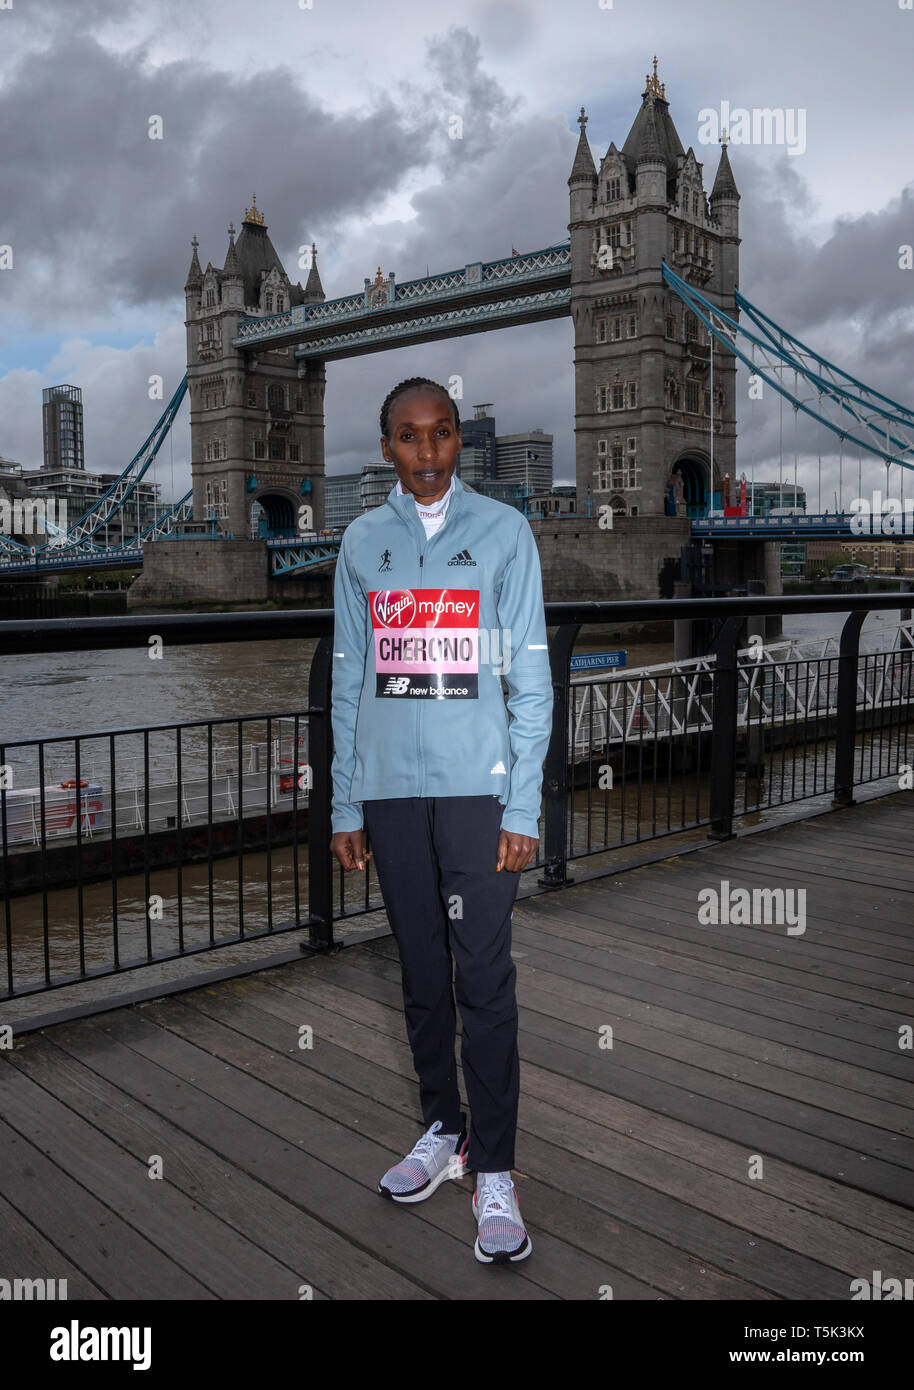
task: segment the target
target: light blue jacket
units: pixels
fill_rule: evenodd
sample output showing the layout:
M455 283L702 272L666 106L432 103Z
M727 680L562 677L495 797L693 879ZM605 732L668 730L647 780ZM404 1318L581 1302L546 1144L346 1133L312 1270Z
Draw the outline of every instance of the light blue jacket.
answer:
M495 795L505 807L500 825L507 831L538 837L543 765L550 736L553 705L539 557L530 525L517 509L466 488L456 476L444 523L427 538L412 493L398 494L395 486L382 506L356 517L344 532L335 573L332 684L332 725L334 738L332 832L362 828L362 801L380 798Z

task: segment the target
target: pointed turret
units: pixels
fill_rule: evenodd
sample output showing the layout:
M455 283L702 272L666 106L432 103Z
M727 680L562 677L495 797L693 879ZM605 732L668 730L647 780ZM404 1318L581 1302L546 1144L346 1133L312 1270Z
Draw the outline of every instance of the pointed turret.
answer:
M323 302L325 298L317 266L317 256L316 245L312 241L311 254L311 265L303 295L303 299L305 303Z
M192 240L193 251L191 264L189 270L185 287L185 294L202 286L203 274L199 261L197 249L199 245L198 239L195 234Z
M597 182L597 173L592 154L586 134L586 125L588 118L582 105L578 121L580 128L580 134L572 169L568 181L569 185L574 183L587 181L593 184Z
M235 235L234 223L230 222L228 227L229 245L223 269L224 277L241 278L241 271L234 239Z
M710 198L712 204L718 199L724 198L730 201L739 201L740 196L737 189L728 155L726 138L722 142L721 156Z

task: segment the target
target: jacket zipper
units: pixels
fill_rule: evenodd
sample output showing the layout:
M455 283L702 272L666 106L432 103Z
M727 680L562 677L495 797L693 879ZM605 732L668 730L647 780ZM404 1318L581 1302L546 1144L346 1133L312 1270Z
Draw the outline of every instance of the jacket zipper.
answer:
M423 796L424 766L422 750L421 732L422 728L421 711L423 701L421 697L415 701L417 706L416 721L416 749L419 772L419 787L418 796ZM417 549L424 543L427 551L428 546L445 528L454 499L452 497L445 520L432 537L427 537L421 521L416 514L416 523L421 528L423 540L420 542L417 538ZM422 587L424 575L424 557L425 551L420 548L418 557L419 561L419 580L418 587Z

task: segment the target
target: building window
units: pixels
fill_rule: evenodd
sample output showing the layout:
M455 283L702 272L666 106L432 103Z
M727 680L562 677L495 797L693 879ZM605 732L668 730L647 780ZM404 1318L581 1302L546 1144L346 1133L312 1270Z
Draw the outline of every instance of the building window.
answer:
M634 455L636 450L636 440L634 436L630 436L627 440L627 449L630 455Z
M300 445L296 443L290 443L289 448L289 460L298 462L300 458Z
M621 228L619 223L610 225L608 229L608 243L612 248L616 249L621 246Z
M280 294L281 295L277 295L276 304L276 311L281 314L285 309L285 303L284 296Z
M284 388L280 385L274 384L269 387L268 394L268 401L270 410L282 410L285 405L285 393Z
M247 393L247 406L255 408L258 406L258 395L256 390L250 389Z
M295 402L295 409L298 413L303 411L303 395L300 393L296 395Z
M633 382L628 383L628 408L633 409L637 407L637 383Z
M699 383L692 381L686 381L686 411L689 413L697 414L699 410Z
M265 459L265 441L262 439L255 439L254 444L253 451L255 459Z
M634 315L630 315L628 319L628 338L634 338L637 336L637 317Z
M605 318L597 319L596 330L596 341L602 343L607 341L607 322Z
M285 460L285 439L281 436L271 436L269 443L269 456L270 460Z
M265 309L267 313L271 313L273 310L273 293L268 291L265 296Z
M711 410L711 394L709 390L704 390L703 395L703 412L706 416L710 416Z
M623 332L623 321L621 317L617 317L612 320L612 337L614 341L622 340Z
M638 515L639 509L637 504L633 504L630 508L630 515L634 517Z
M597 451L599 456L605 456L607 452L607 442L605 438L598 439Z
M621 199L621 178L615 177L607 180L606 195L608 201L615 201Z
M625 408L625 391L624 384L620 383L614 383L612 389L612 410L620 410Z
M215 292L212 288L206 291L205 302L207 307L211 307L215 305Z
M666 315L666 337L671 340L676 340L676 323L674 314L671 312Z
M607 410L607 387L603 386L598 388L597 399L597 411L602 412Z
M699 321L693 312L686 310L686 342L700 342L700 332Z

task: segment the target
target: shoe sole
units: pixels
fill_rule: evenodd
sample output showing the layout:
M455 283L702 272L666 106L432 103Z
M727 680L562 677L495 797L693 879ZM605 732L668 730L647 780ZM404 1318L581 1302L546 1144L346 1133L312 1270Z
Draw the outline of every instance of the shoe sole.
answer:
M512 1254L504 1251L500 1251L490 1255L483 1252L477 1236L474 1248L475 1257L479 1262L499 1264L513 1262L518 1262L528 1257L532 1253L533 1245L528 1234L524 1245L519 1251Z
M395 1194L379 1182L378 1191L381 1195L399 1204L411 1204L425 1200L433 1194L444 1180L459 1180L466 1176L469 1169L468 1161L464 1159L462 1163L460 1172L451 1171L455 1165L449 1163L446 1167L419 1192L411 1194Z

